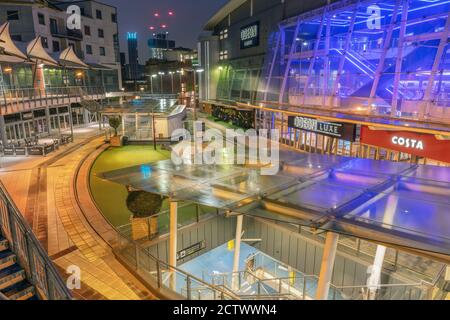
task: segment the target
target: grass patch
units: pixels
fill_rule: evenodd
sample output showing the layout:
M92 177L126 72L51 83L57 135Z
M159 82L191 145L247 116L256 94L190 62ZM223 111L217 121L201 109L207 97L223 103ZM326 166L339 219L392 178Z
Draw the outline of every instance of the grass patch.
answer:
M111 182L105 181L97 177L96 174L103 172L149 163L165 160L170 158L170 152L165 150L153 150L153 146L125 146L118 148L111 148L102 153L96 160L92 167L90 177L90 186L93 197L99 208L110 223L116 227L130 223L130 218L132 214L128 209L126 205L126 201L128 193L125 187Z

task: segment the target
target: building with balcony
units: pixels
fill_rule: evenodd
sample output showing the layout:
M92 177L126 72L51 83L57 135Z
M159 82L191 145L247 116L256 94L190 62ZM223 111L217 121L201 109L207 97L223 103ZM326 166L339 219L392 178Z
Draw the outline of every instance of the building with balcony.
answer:
M95 122L97 117L93 108L84 106L86 100L103 99L108 92L118 92L122 87L118 37L117 12L115 7L92 1L71 1L59 2L47 1L43 4L39 1L3 1L0 5L0 79L1 105L0 128L2 145L15 144L25 140L51 135L53 131L67 130L73 126L84 126ZM67 9L74 4L79 8L80 29L68 29L67 22L69 17L79 10L67 13Z

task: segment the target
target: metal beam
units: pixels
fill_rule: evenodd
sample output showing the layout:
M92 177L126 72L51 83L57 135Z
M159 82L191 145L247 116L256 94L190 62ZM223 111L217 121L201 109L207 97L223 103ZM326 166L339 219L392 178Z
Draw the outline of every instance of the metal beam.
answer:
M328 6L323 9L323 13L320 26L317 34L316 41L314 47L314 52L312 57L310 63L308 70L307 77L305 85L304 90L302 101L302 105L304 105L305 104L308 88L312 72L315 64L315 60L316 54L317 53L319 49L320 41L322 34L328 8Z
M419 111L419 118L423 120L428 113L432 103L431 99L432 95L432 90L434 86L434 81L440 65L443 54L447 45L450 32L450 13L447 17L446 23L442 34L437 52L435 58L430 75L428 80L428 84L426 89L421 107Z
M264 94L264 99L266 102L267 98L268 92L270 88L270 84L272 79L274 67L276 62L276 59L278 55L279 49L280 51L280 46L282 34L285 31L281 28L280 27L280 32L278 33L276 45L274 54L272 59L271 64L269 71L268 77L266 81L265 89Z
M398 43L398 49L396 63L394 79L393 97L391 111L391 117L397 116L399 86L400 84L402 67L404 46L404 40L405 36L408 17L409 0L403 0L402 9L402 18L401 22L399 38Z
M353 11L348 32L346 38L344 46L344 49L342 53L342 56L339 63L338 70L334 83L331 96L330 95L329 107L333 107L334 98L336 97L338 89L338 87L345 63L347 55L351 42L352 35L353 35L356 18L360 1L358 1L355 5Z
M370 114L372 113L372 104L374 99L376 95L376 91L377 91L380 79L384 69L387 52L389 50L395 25L395 22L397 18L401 0L396 0L395 6L392 15L391 21L389 26L387 30L386 36L384 40L383 49L377 68L374 79L369 98L368 103L367 113Z
M169 266L176 268L177 266L177 225L178 205L179 204L175 201L170 200L170 209L169 215L170 219L169 226ZM175 291L176 288L176 272L173 268L170 272L170 288Z
M236 233L235 237L234 254L233 262L232 279L232 289L237 291L239 288L238 289L239 277L238 279L239 275L239 271L240 251L241 247L242 231L243 221L243 215L239 215L237 216L236 217Z
M279 99L279 103L283 103L284 99L284 96L289 75L290 68L292 61L292 57L294 53L295 52L297 39L300 27L300 20L298 20L297 23L294 34L291 46L287 64L286 64L282 85L280 90Z

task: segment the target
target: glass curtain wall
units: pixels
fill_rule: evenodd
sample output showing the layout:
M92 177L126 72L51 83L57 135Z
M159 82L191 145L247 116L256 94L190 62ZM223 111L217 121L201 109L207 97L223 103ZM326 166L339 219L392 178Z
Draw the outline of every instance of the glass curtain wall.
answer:
M450 24L450 2L443 0L413 0L375 1L352 0L341 1L283 22L280 26L280 31L272 35L275 44L269 51L265 60L264 74L262 84L264 93L259 94L258 99L301 106L310 106L328 109L335 109L347 112L450 122L450 48L448 43Z

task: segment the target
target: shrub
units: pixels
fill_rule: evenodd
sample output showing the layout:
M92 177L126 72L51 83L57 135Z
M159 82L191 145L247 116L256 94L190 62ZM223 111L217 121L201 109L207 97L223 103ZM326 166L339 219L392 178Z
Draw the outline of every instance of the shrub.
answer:
M119 116L116 117L109 117L109 123L110 127L114 129L115 133L115 136L119 135L117 131L121 124L121 117Z
M141 218L150 217L157 214L161 211L162 204L164 199L159 195L154 194L143 191L131 191L128 195L126 202L128 208L133 214L135 218Z

